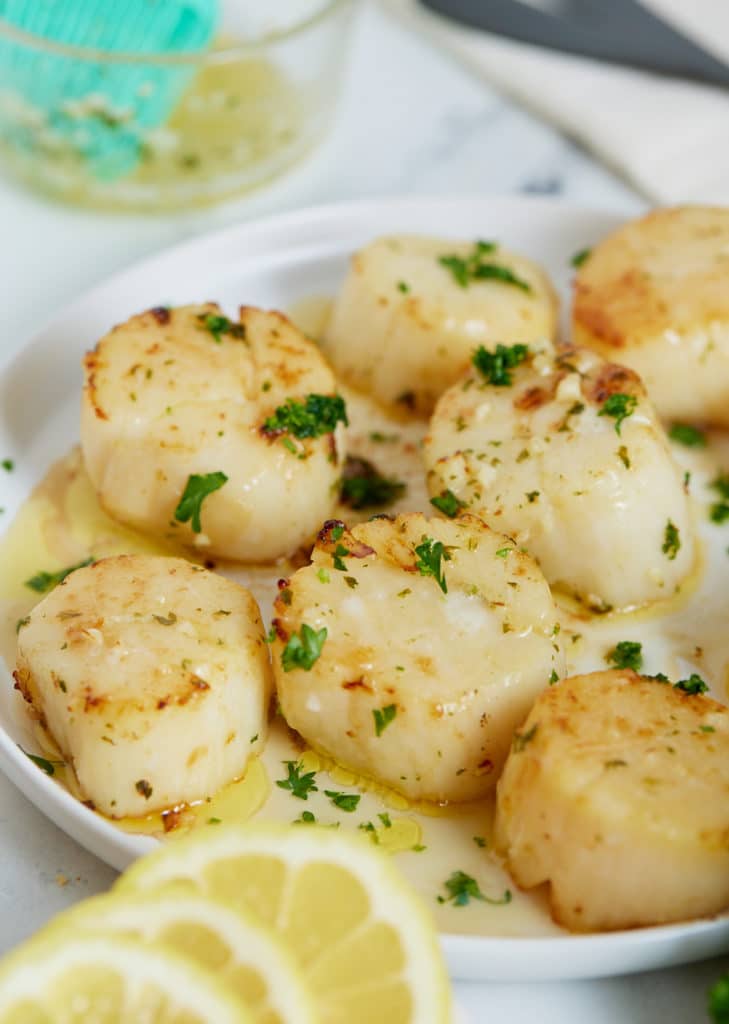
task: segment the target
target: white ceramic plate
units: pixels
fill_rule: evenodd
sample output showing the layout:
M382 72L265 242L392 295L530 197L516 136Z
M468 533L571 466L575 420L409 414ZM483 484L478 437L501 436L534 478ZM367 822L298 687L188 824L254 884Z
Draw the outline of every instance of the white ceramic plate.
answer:
M51 463L77 440L81 356L111 325L146 307L214 299L233 311L241 302L284 309L306 296L333 293L342 277L348 254L378 234L408 231L448 236L496 238L546 264L563 293L570 274L569 261L572 254L600 238L618 222L616 216L547 200L503 199L416 199L357 202L294 213L236 227L181 245L110 279L71 305L25 346L0 374L0 456L14 458L17 469L0 480L0 500L6 524ZM697 960L729 949L729 917L714 920L586 937L515 938L447 935L442 939L451 971L455 978L488 980L565 979L628 973ZM34 804L68 834L118 870L154 845L154 840L124 833L86 808L34 766L16 746L24 738L9 674L3 668L0 683L0 767Z

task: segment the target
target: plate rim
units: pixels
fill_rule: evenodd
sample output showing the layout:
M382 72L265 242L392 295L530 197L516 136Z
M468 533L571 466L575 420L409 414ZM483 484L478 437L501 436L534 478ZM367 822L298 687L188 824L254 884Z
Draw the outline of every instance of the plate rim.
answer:
M612 207L541 196L501 195L433 195L360 198L310 206L242 221L176 242L116 270L56 309L5 358L0 359L0 386L10 374L22 371L22 364L34 348L53 343L51 335L112 289L120 288L169 264L198 258L206 249L221 250L229 243L239 242L242 248L255 242L257 237L289 231L294 238L310 229L334 228L343 233L348 222L364 224L376 213L376 219L410 217L417 211L470 211L475 219L498 207L501 216L510 211L522 218L526 208L537 214L599 219L615 227L631 215ZM444 933L439 936L452 976L464 980L524 981L585 979L631 973L694 961L729 950L729 913L684 922L604 933L551 935L531 938ZM158 842L151 837L125 832L95 813L32 764L0 722L0 769L47 818L100 859L120 871ZM525 960L531 965L525 970L517 966ZM612 957L621 961L616 970Z

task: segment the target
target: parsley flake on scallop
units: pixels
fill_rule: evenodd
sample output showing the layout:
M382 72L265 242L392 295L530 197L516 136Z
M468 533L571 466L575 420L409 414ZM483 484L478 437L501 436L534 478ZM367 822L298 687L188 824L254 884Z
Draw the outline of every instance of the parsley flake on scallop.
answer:
M72 573L78 569L91 565L95 559L88 558L76 564L53 572L44 571L40 571L26 581L24 585L38 593L46 593L62 582Z
M696 673L692 673L689 677L674 684L674 688L690 695L698 695L708 692L709 688L705 681Z
M320 656L328 634L326 627L317 631L304 622L299 633L293 632L282 652L281 661L284 671L288 672L300 668L309 672Z
M524 344L516 344L508 347L498 343L492 353L483 346L479 346L475 351L472 358L472 362L474 366L490 385L508 387L513 383L513 376L510 371L525 361L529 354L528 346Z
M716 491L720 499L712 504L710 510L710 520L716 524L722 524L729 520L729 474L721 471L718 476L709 484L710 488Z
M245 328L242 324L233 322L223 315L211 313L198 314L198 320L201 327L209 332L217 344L222 344L223 335L226 335L236 340L245 340L246 336L245 332Z
M665 527L664 534L664 539L661 550L670 561L675 560L681 545L679 530L671 520L668 520Z
M673 423L669 430L669 437L670 439L687 447L700 448L705 448L707 444L707 440L704 432L688 424L680 423Z
M448 590L443 567L441 562L451 560L451 555L443 543L423 535L421 543L414 548L417 557L416 567L420 575L433 577L445 595Z
M530 283L519 276L509 267L485 258L493 253L497 247L493 242L476 241L471 252L465 258L451 253L438 258L439 264L450 272L456 283L463 288L467 288L471 283L489 280L495 281L515 287L527 293L533 291Z
M175 520L182 523L190 522L191 528L194 533L202 532L201 519L202 504L206 497L218 490L229 480L227 476L222 470L206 474L190 474L186 486L174 513Z
M391 704L379 709L374 709L373 714L376 736L380 737L382 733L395 718L397 714L397 705Z
M467 505L462 501L449 489L445 489L438 495L431 498L429 503L449 518L455 518L462 509Z
M607 416L615 419L615 432L621 437L621 428L623 421L631 416L634 412L637 406L638 401L636 396L623 393L616 393L609 396L603 404L598 414L600 416Z
M309 394L304 401L289 399L264 421L261 430L264 435L275 436L287 433L300 439L320 437L334 431L339 421L348 426L348 421L345 402L341 396L337 395L332 396L315 394Z

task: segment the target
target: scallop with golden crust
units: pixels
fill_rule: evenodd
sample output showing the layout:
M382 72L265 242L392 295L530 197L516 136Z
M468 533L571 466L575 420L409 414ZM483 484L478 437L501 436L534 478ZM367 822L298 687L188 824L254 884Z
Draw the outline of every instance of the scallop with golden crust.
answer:
M624 224L593 249L576 274L573 313L573 340L636 370L643 379L650 397L662 418L729 426L729 209L709 206L683 206L656 210L643 217Z
M729 708L697 692L693 694L629 670L613 670L569 678L543 693L518 731L497 790L496 841L517 884L528 889L548 883L554 918L575 931L618 929L680 921L722 911L729 906Z

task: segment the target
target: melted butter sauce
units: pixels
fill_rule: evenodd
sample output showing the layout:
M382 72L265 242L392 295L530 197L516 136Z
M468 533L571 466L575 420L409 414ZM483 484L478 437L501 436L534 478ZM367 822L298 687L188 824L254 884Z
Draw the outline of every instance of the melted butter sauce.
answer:
M264 754L250 761L244 776L208 799L144 818L115 821L122 830L172 839L190 830L250 819L294 822L307 810L325 827L364 828L371 839L398 857L399 864L434 912L442 932L528 937L563 934L551 920L543 891L520 893L490 851L493 805L492 799L461 805L439 806L415 804L372 780L356 776L318 752L306 748L280 717L274 714ZM627 613L592 616L570 602L561 602L561 637L570 674L607 667L604 656L619 640L640 640L647 673L663 672L675 680L695 671L714 684L714 697L727 701L729 639L726 618L729 607L729 528L710 524L707 509L714 496L707 487L721 466L729 467L729 437L716 434L706 450L674 449L675 458L690 472L703 553L695 575L678 594L661 604ZM196 560L196 556L146 538L114 522L100 507L76 449L49 469L0 542L0 651L10 670L15 666L16 624L41 598L24 584L36 571L60 569L89 557L98 558L122 552L177 554ZM420 510L430 512L419 452L425 425L390 414L365 397L344 389L350 419L349 452L371 460L381 472L407 482L407 494L388 511ZM264 618L269 616L278 579L294 571L294 561L269 566L216 565L217 570L250 588L260 604ZM498 899L509 888L513 898L508 907L473 902L465 909L435 902L447 877L456 869L474 876L487 896ZM52 741L32 719L18 694L1 697L11 702L25 750L63 762ZM285 761L302 761L305 771L315 771L318 789L302 801L274 783L286 777ZM315 337L320 332L329 308L325 299L304 303L293 313L303 330ZM352 814L338 809L325 794L326 789L360 793L360 802ZM54 779L82 800L71 766L55 763ZM342 508L335 514L351 523L370 515Z

